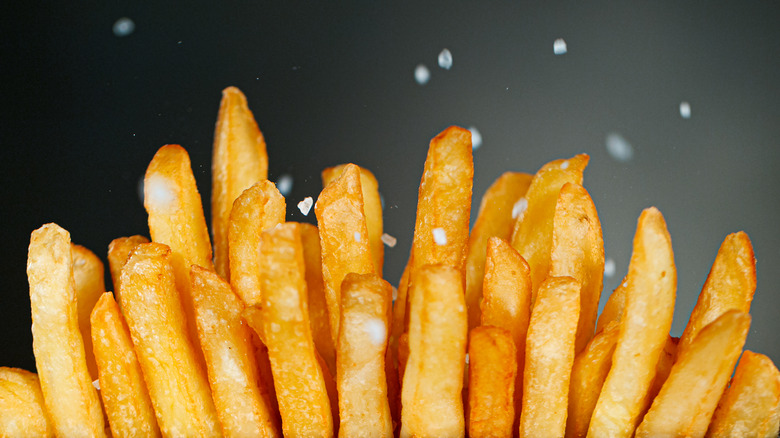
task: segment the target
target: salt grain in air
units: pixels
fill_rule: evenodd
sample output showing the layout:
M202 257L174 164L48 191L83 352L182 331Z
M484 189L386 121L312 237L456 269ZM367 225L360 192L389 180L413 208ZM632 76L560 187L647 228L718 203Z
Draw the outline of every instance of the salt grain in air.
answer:
M681 117L685 119L689 119L691 116L691 109L690 104L686 101L680 102L679 109Z
M364 328L370 339L373 344L377 345L381 345L385 342L386 336L386 327L383 321L376 318L371 318L367 320L366 319Z
M396 238L386 233L383 233L381 237L381 241L386 245L391 248L395 246L397 242Z
M151 175L144 183L144 191L145 199L148 195L148 204L152 205L156 208L161 209L167 209L176 200L176 195L171 188L172 184L167 178L159 175Z
M113 25L112 30L115 36L120 37L128 36L134 32L135 26L133 20L127 17L122 17L117 20Z
M415 69L414 73L415 81L421 85L425 85L429 81L430 77L430 72L427 67L423 64L419 64Z
M472 126L468 128L471 133L472 139L472 150L475 150L479 148L482 144L482 138L481 134L477 128Z
M622 136L616 132L612 132L607 135L605 144L608 154L614 159L621 162L627 162L631 160L633 156L633 146Z
M452 67L453 61L452 55L450 51L445 48L439 53L438 58L438 65L442 68L448 70Z
M610 278L614 276L616 271L616 266L614 260L611 258L607 258L605 262L604 269L604 276L608 278Z
M299 209L304 216L308 215L313 204L313 200L310 196L305 198L301 201L297 205Z
M286 196L290 194L293 184L293 179L291 175L287 174L282 174L276 182L277 188L282 196Z
M92 383L96 390L100 391L100 386L99 379L97 379L92 382Z
M445 230L442 228L434 228L432 231L434 240L437 245L446 245L447 243L447 238Z
M512 211L512 218L515 219L524 214L527 209L528 205L528 201L525 197L521 197L514 205Z
M355 231L353 235L356 242L361 242L361 233L357 231Z
M559 38L554 41L554 45L553 47L555 56L556 55L562 55L567 53L567 45L564 39L563 38Z

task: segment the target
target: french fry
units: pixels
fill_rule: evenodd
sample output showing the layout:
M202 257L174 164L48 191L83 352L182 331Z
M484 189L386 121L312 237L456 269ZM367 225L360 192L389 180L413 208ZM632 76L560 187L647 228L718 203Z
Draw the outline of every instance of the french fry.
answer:
M67 231L52 222L32 232L28 253L27 270L31 305L33 348L42 392L54 432L59 436L105 436L103 414L97 392L92 383L85 357L84 345L79 328L79 324L70 236Z
M553 233L555 208L562 186L568 182L582 184L584 170L588 163L590 157L585 154L580 154L568 159L555 160L544 165L534 176L525 196L528 202L524 214L518 216L514 225L511 240L512 245L523 257L530 266L533 289L532 306L535 301L538 288L549 272Z
M555 209L552 244L550 259L550 276L569 276L574 278L581 284L580 299L581 299L575 351L578 353L583 350L594 334L598 313L599 301L603 285L604 262L604 250L601 226L595 206L588 192L580 185L573 183L565 183L561 189Z
M221 436L221 430L205 370L198 360L192 340L188 335L186 317L176 284L171 251L166 245L154 242L139 245L134 249L121 274L122 293L120 297L122 308L162 434L166 436Z
M388 399L384 360L387 345L389 328L388 312L392 298L392 287L375 274L366 274L360 275L351 273L346 276L342 284L341 320L338 347L338 367L337 375L339 415L340 419L339 437L393 437L393 426Z
M264 230L269 229L285 221L286 205L284 198L273 183L267 180L261 180L240 194L233 204L228 225L230 282L238 296L249 306L260 305L261 299L258 272L260 235Z
M598 436L630 437L639 422L644 399L656 374L656 367L671 327L676 291L676 271L670 237L663 217L657 209L651 207L643 211L639 218L629 267L625 306L621 320L621 327L612 361L612 366L602 388L589 425L588 436Z
M601 332L611 321L619 321L622 317L626 300L626 292L628 284L628 278L624 277L620 284L610 295L598 319L596 327L596 333Z
M469 236L466 260L466 301L469 314L469 330L480 324L480 306L487 253L488 238L497 237L506 240L510 240L514 222L518 215L522 213L524 197L533 176L527 173L513 172L505 172L490 186L483 196L479 208L476 221Z
M725 391L712 418L706 437L710 438L725 437L757 437L776 438L780 429L780 372L767 356L746 350L742 354L730 385Z
M48 417L42 392L37 374L17 368L0 367L0 436L6 437L27 436L54 437L54 430Z
M144 243L149 243L149 239L140 235L132 235L134 236L116 238L110 242L107 256L109 264L109 268L114 288L115 301L119 301L119 296L121 292L120 280L121 270L127 261L132 250L138 245Z
M636 431L636 437L680 436L703 437L706 431L719 400L727 384L746 339L751 319L749 314L734 309L726 312L702 329L687 349L681 352L662 388Z
M402 416L401 437L463 437L465 433L465 423L462 394L467 336L467 317L461 272L456 268L445 265L430 265L421 268L415 275L415 282L411 285L410 322L408 335L409 355L403 376L402 393Z
M570 277L549 277L540 286L536 303L531 314L526 342L526 351L523 384L523 394L519 433L519 437L562 437L565 432L568 403L568 392L575 352L575 339L580 302L579 294L580 288L578 281Z
M88 370L93 381L98 379L98 372L93 351L93 346L90 328L90 314L96 302L105 291L104 274L104 267L102 261L92 251L80 245L71 244L73 263L73 274L75 283L76 299L78 311L79 327L83 341Z
M279 427L275 422L271 409L263 398L260 388L268 384L259 378L252 339L252 332L242 317L244 305L231 289L229 284L215 272L193 265L190 276L193 285L191 289L202 347L208 369L208 377L217 414L221 424L223 434L227 437L249 436L272 437L279 437Z
M652 403L665 383L671 371L676 359L677 347L680 339L669 335L665 344L662 352L656 365L656 372L650 387L643 402L643 407L641 411L640 417L644 418Z
M223 90L214 137L212 156L212 189L211 202L212 224L214 236L214 261L216 270L219 275L228 280L230 275L229 260L229 220L234 201L243 191L259 181L267 179L268 167L268 157L264 138L249 108L244 94L237 87L228 87Z
M134 350L129 329L112 294L108 292L101 295L91 314L91 334L100 380L100 394L112 434L116 437L157 437L161 436L154 410L147 388L139 361Z
M339 308L341 300L340 287L346 274L352 272L360 274L374 273L374 269L369 241L362 193L359 166L352 164L347 164L339 177L331 182L319 195L315 208L320 234L323 278L330 322L331 336L335 346L338 338L340 318Z
M368 236L375 273L382 277L384 258L384 244L381 239L383 232L383 216L381 198L378 189L378 183L374 175L367 169L360 167L360 178ZM322 173L323 188L325 187L342 173L346 165L346 163L338 166L327 168Z
M402 334L408 331L408 312L409 296L408 291L410 284L410 278L413 267L413 255L411 251L409 259L406 264L398 285L396 298L393 304L392 323L392 333L390 339L389 348L397 352L398 348L398 342Z
M489 326L481 326L471 330L468 348L469 355L468 380L468 432L470 438L489 437L502 437L511 438L514 430L515 410L514 394L517 369L516 349L510 332L501 328Z

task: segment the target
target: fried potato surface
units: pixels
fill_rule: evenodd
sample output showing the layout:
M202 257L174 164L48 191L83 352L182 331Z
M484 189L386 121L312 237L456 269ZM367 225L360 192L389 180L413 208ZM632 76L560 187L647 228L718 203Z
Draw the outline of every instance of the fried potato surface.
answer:
M73 263L73 268L79 323L79 327L84 344L85 356L92 381L98 379L98 372L93 351L93 347L90 329L90 314L96 302L105 291L104 268L102 261L92 251L80 245L71 244Z
M121 286L120 284L121 270L127 261L132 250L138 245L142 243L149 243L149 239L144 236L138 235L132 235L134 236L116 238L109 243L107 255L111 277L114 288L115 301L119 301L119 296L121 293Z
M54 431L47 413L37 374L22 369L6 367L0 367L0 436L9 437L27 436L54 437Z
M516 349L510 332L502 328L484 325L471 330L468 348L469 360L468 375L468 416L467 420L469 437L473 438L488 437L501 437L512 438L515 418L515 402L514 398L517 369L517 358Z
M596 327L596 333L601 332L611 321L620 321L624 310L626 298L626 292L628 284L628 278L625 276L620 284L610 295L598 319Z

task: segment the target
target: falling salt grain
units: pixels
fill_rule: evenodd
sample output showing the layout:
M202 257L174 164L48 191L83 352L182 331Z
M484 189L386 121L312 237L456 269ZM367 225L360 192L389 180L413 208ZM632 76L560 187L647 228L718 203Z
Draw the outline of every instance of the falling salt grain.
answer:
M690 104L686 101L680 102L679 109L681 117L685 119L689 119L691 116L691 109Z
M616 266L614 260L611 258L607 258L605 262L604 269L604 276L609 278L614 276L614 275L616 271Z
M560 166L560 168L564 170L568 168L569 167L569 163L568 161L564 161Z
M528 201L525 197L521 197L514 205L512 211L512 218L515 219L524 214L527 209L528 205Z
M383 321L376 318L371 318L366 320L364 328L369 337L371 341L374 345L381 345L385 342L386 336L386 327Z
M286 196L290 194L293 186L293 179L291 175L287 174L282 174L276 182L277 188L282 196Z
M567 53L567 45L564 39L563 38L559 38L554 41L553 49L555 55L562 55Z
M434 228L432 231L433 236L434 240L437 245L446 245L447 243L447 238L445 230L442 228Z
M439 53L438 58L438 65L442 68L448 70L452 67L453 61L452 55L450 51L445 48Z
M304 216L308 215L313 204L313 200L312 197L308 196L298 203L298 207L301 212Z
M421 85L425 85L429 81L430 77L430 72L427 67L423 64L419 64L415 69L414 73L415 81Z
M617 133L612 132L607 135L605 144L608 154L617 161L624 162L630 161L633 157L633 147L624 137Z
M397 242L396 238L386 233L383 233L381 237L381 241L386 245L391 248L395 246Z
M144 196L145 202L159 209L168 209L176 199L176 195L172 189L172 183L165 177L156 174L150 176L144 183Z
M398 293L397 288L393 287L392 288L392 301L395 302L397 298Z
M477 128L472 126L468 128L471 133L472 139L472 150L475 150L479 148L482 144L482 138L481 134Z
M466 353L465 358L465 363L468 364L469 364L469 355L470 354Z
M122 17L117 20L113 25L112 29L115 36L120 37L124 37L132 34L135 28L135 24L133 20L127 17Z
M92 383L96 390L100 391L100 386L99 379L97 379L92 382Z
M356 242L361 242L361 237L362 239L361 233L357 231L355 231L353 235Z

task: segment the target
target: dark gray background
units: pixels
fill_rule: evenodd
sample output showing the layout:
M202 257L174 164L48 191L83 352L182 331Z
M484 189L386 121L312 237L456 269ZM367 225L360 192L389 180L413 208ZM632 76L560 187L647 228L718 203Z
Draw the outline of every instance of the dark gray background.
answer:
M514 1L453 4L442 2L344 2L312 5L307 2L187 2L156 5L112 2L108 5L9 5L3 8L0 45L0 185L2 189L2 303L0 307L0 365L34 368L25 264L30 231L51 220L70 230L74 242L83 244L105 259L107 244L117 236L148 233L137 184L154 152L165 143L179 143L189 150L208 218L211 144L221 90L231 84L243 89L268 143L271 180L289 172L295 182L288 200L290 220L307 220L294 208L299 200L319 192L319 171L326 166L352 161L374 171L386 203L386 231L398 238L398 246L386 250L386 278L396 285L410 248L418 187L429 139L449 125L476 126L484 143L475 153L474 212L485 189L505 170L535 171L547 161L586 151L592 157L584 181L600 212L607 257L615 261L616 273L604 280L607 295L626 273L637 216L644 207L656 205L665 215L673 241L678 272L678 293L673 334L680 335L722 239L730 232L746 230L755 245L759 274L747 347L780 361L777 320L780 249L778 190L780 155L780 2L767 0L739 2L644 1L640 2L573 2L541 5ZM634 159L620 163L607 153L604 139L614 131L634 145ZM111 28L119 17L130 17L137 27L129 36L116 37ZM414 81L414 68L422 62L431 70L431 81L423 86ZM455 59L450 71L437 67L437 54L447 47ZM569 53L557 57L552 51L555 38L565 38ZM680 117L681 101L691 102L692 118Z

